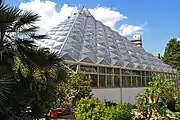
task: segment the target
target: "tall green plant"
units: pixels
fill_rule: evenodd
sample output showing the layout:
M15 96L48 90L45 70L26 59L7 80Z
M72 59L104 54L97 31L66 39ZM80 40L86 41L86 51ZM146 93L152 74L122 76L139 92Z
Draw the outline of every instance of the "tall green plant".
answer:
M67 74L65 69L62 64L62 60L58 58L55 53L50 53L48 49L41 48L39 49L32 40L35 39L37 40L42 38L46 39L46 35L35 35L38 28L35 24L39 19L39 15L34 13L31 11L23 11L18 8L4 4L3 0L0 0L0 76L0 99L0 117L1 120L10 119L16 120L17 119L28 119L39 118L46 114L52 106L52 102L54 101L56 96L55 91L57 86L61 81L65 80Z
M59 86L57 90L57 99L55 103L56 108L62 108L68 111L69 109L69 112L71 107L76 106L81 99L87 97L91 97L91 81L85 73L82 73L78 72L76 73L72 73L68 78L68 80L60 85Z
M161 79L163 78L159 76L155 77L154 77L152 82L149 83L149 87L144 90L143 94L139 94L136 98L136 99L138 106L138 112L141 112L143 117L146 117L144 118L149 119L153 117L166 116L167 104L169 102L174 99L175 93L176 89L175 91L174 83L172 81L168 80Z
M171 66L179 71L180 71L180 60L179 62L180 58L180 41L177 40L177 38L174 38L170 40L165 49L163 60L164 63L171 65Z

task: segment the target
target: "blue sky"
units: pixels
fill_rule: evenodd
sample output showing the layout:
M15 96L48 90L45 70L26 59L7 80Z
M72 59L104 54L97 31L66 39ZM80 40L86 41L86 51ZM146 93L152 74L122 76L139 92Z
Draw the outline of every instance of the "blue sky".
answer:
M57 12L60 11L64 4L68 4L68 7L73 7L81 5L85 5L88 8L95 9L93 8L103 7L110 8L110 9L120 13L129 18L127 19L118 20L114 27L117 29L119 29L121 25L125 24L144 27L140 31L142 34L143 42L143 46L145 50L155 55L159 53L163 54L166 45L170 38L179 37L180 33L180 22L179 7L180 1L178 0L172 0L174 1L166 0L114 0L88 0L90 1L84 0L48 0L57 4L55 8ZM28 1L32 2L30 1L32 0L5 0L5 3L11 4L19 7L19 6L22 2L25 3ZM40 6L39 9L43 9ZM109 16L107 15L105 14L105 16Z

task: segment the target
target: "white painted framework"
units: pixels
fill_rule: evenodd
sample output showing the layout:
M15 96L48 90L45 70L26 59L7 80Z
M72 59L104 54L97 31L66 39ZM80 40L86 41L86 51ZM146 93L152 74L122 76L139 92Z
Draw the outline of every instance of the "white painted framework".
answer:
M75 63L75 62L66 61L66 65L70 68L75 71L85 72L89 78L93 80L92 86L94 89L97 88L130 88L147 87L149 82L151 81L154 76L158 76L158 75L165 79L168 79L174 81L175 85L178 86L180 85L178 79L180 79L180 77L177 73L163 72L147 70L138 69L128 68L121 68L120 66L116 66L98 65L98 66L93 64L78 62Z

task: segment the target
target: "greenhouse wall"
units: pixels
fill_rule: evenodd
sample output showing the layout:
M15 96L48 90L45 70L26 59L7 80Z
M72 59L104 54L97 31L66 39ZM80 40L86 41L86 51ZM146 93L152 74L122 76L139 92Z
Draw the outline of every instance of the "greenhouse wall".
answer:
M105 100L109 100L113 102L120 103L121 101L121 89L119 88L108 88L106 89L92 89L92 93L94 94L94 97L96 97L101 100L104 101Z
M137 93L142 93L145 88L146 87L141 87L143 88L122 88L122 102L134 104L135 103L135 99L134 98L139 94Z
M124 102L122 103L129 103L134 104L135 102L134 98L139 94L137 93L141 93L145 87L141 88L115 88L99 89L92 89L92 94L99 99L103 101L106 100L118 103Z

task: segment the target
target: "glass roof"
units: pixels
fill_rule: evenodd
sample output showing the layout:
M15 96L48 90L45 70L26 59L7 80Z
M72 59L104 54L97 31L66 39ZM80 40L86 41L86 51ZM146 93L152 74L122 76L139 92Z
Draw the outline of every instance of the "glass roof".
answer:
M50 48L50 51L57 52L59 56L66 60L79 62L83 62L95 64L100 64L112 66L120 66L124 68L145 69L149 70L153 70L161 72L177 72L172 69L169 65L162 63L162 61L156 58L151 54L145 51L144 49L137 46L133 43L129 41L126 37L122 36L117 32L106 26L101 22L96 20L87 10L84 9L75 14L69 17L63 22L62 22L47 33L50 39L43 39L39 41L35 41L42 47Z

